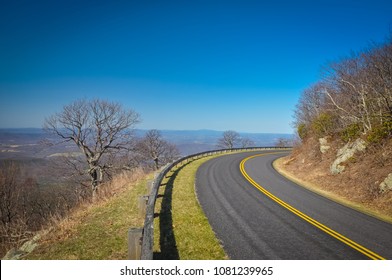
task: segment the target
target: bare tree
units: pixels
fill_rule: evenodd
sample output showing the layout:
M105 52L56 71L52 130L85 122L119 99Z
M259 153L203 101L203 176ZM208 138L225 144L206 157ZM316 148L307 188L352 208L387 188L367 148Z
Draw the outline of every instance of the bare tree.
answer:
M163 139L161 134L158 130L154 129L148 131L144 137L138 142L136 146L136 150L141 154L144 159L153 161L155 170L157 170L163 165L174 160L179 156L179 152L175 145L168 142Z
M238 146L240 144L241 138L239 134L237 132L230 130L227 131L223 132L222 138L219 138L218 141L217 146L224 149L231 149Z
M275 143L275 146L278 147L282 148L286 147L290 147L291 141L288 139L282 138L278 138Z
M294 113L295 115L295 121L296 121L295 125L296 127L301 124L308 125L320 114L325 104L325 97L324 92L325 86L319 82L304 90L297 105Z
M241 146L242 148L246 148L251 147L255 145L255 142L249 138L245 137L243 138L241 138L240 143L241 141Z
M31 203L37 201L35 195L37 183L31 178L24 180L22 174L21 165L15 161L5 161L0 163L0 247L0 254L4 254L8 250L13 247L19 246L33 235L31 230L35 230L37 225L36 213L34 207L37 203Z
M73 207L77 204L77 197L73 192L75 190L60 184L55 187L57 188L40 187L37 180L30 175L35 173L31 166L27 167L19 161L7 160L0 162L0 255L2 255L11 248L19 247L24 242L31 238L37 230L41 229L49 223L52 217L63 217Z
M384 138L392 135L392 37L386 43L379 45L374 45L370 48L329 65L325 67L323 79L303 92L295 111L295 126L302 138L306 135L312 136L331 135L353 135L357 138L360 132L370 138L374 137Z
M21 191L22 191L19 181L18 183L19 167L13 162L11 162L6 164L2 164L0 171L0 201L1 199L0 208L0 223L4 225L12 224L15 219L18 215L18 202L20 199Z
M68 105L64 106L62 111L51 116L46 119L44 125L45 130L60 137L63 141L75 143L81 152L83 156L86 166L85 173L89 175L91 181L90 185L94 196L104 176L112 166L113 152L119 152L128 148L132 143L133 139L131 131L139 121L139 116L134 110L122 108L121 104L97 99L92 100L77 100Z

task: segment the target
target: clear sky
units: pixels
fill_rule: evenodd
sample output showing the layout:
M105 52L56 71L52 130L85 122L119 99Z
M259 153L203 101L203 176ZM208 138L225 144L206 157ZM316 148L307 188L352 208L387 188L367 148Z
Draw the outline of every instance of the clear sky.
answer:
M61 110L63 106L79 98L101 98L119 102L140 113L143 121L137 128L235 130L241 132L259 132L290 133L293 111L302 90L318 79L322 65L368 47L371 42L383 42L392 30L392 0L320 1L228 1L118 1L48 0L10 1L0 0L0 127L41 127L45 117Z

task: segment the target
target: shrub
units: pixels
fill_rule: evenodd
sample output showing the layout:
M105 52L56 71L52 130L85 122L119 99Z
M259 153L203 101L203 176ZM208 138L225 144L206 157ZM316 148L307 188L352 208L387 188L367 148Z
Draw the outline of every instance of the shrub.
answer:
M334 122L333 118L330 114L324 113L320 113L313 121L311 127L316 136L321 137L330 134L333 130L334 126Z
M302 123L297 126L297 131L298 135L302 141L303 140L304 140L305 137L306 139L307 133L307 128L305 124L303 123Z
M367 138L368 142L376 144L381 142L384 139L392 135L392 120L389 120L382 123L382 124L374 128L368 133Z
M359 137L360 136L361 128L359 124L357 122L346 127L340 134L342 140L346 142L348 142Z

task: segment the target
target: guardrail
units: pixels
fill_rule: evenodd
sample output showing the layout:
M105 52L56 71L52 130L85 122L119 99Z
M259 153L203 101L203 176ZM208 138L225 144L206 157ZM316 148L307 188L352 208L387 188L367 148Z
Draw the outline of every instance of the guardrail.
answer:
M153 185L147 201L145 218L144 227L141 234L142 236L141 248L141 252L140 259L145 260L153 260L153 250L154 228L154 218L155 204L159 188L163 180L168 172L182 162L197 159L206 156L238 151L244 151L267 150L274 150L278 149L285 150L292 148L290 147L251 147L249 148L239 148L227 149L213 150L194 154L183 157L166 166L156 177L153 182Z

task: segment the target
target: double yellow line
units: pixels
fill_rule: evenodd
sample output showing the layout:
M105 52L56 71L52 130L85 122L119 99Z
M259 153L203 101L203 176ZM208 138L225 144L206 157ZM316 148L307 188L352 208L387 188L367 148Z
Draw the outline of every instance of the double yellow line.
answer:
M321 223L308 216L285 202L280 199L268 191L256 182L249 176L245 170L244 166L247 161L253 158L267 155L283 153L281 152L274 152L272 153L268 153L250 156L242 160L240 164L240 170L244 177L255 187L268 197L294 214L313 225L331 236L339 240L349 246L365 255L371 259L376 260L384 260L386 259L359 244L344 236L335 231Z

